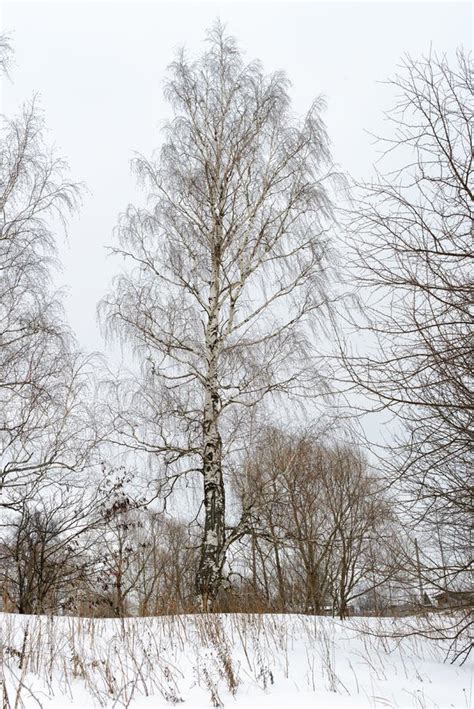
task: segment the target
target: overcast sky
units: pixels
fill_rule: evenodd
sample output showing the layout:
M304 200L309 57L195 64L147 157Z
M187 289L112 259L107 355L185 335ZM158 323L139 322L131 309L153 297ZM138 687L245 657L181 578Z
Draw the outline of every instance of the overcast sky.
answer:
M459 44L469 48L472 43L472 12L469 3L288 3L115 2L99 3L85 2L25 3L2 1L2 29L11 35L17 59L11 82L3 82L2 111L11 114L35 92L39 92L46 119L49 140L68 158L74 179L85 182L90 190L79 217L71 222L68 247L61 243L61 257L65 268L58 282L69 288L66 302L69 320L84 348L102 350L103 346L96 323L96 305L121 263L107 257L105 246L113 242L112 232L119 212L134 198L135 190L128 164L135 150L147 154L160 143L159 125L169 112L162 94L162 80L177 47L184 45L193 53L202 52L205 30L219 16L237 38L248 59L259 58L268 72L283 68L291 79L295 111L303 113L315 96L325 94L328 104L326 119L336 161L355 177L369 177L376 154L371 138L363 130L381 131L383 110L392 104L391 90L377 83L393 74L402 54L408 52L415 56L428 52L431 44L435 50L452 55Z

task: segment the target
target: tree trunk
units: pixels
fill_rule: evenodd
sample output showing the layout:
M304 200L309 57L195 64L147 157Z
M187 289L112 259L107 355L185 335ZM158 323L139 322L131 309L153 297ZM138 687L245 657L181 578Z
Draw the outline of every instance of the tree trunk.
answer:
M222 467L222 443L218 425L220 409L220 400L218 390L217 365L219 352L218 316L219 312L218 299L219 288L218 259L215 254L213 278L209 300L209 317L206 338L208 357L208 367L204 407L203 426L203 472L205 520L200 562L196 578L196 590L201 597L202 609L205 613L211 610L222 581L222 570L225 558L225 494Z
M277 575L278 585L279 609L280 612L288 612L287 606L285 590L285 584L281 564L278 543L274 542L274 549L275 563ZM271 529L273 536L274 532L273 525Z
M221 451L222 446L215 413L215 402L211 401L207 407L204 422L204 438L203 461L205 526L201 550L201 557L196 582L197 590L202 600L202 609L206 612L211 610L211 605L217 594L222 581L222 568L224 560L225 528L225 496L222 469ZM214 399L210 394L209 399Z

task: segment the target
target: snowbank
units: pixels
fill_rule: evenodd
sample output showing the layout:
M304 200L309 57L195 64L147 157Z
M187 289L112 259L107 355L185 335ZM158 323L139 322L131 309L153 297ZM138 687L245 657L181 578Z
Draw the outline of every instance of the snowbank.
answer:
M408 625L424 623L413 619L351 619L342 623L332 618L292 615L199 615L117 620L64 617L28 617L0 613L0 654L4 675L4 708L41 707L52 709L103 707L128 707L144 709L181 704L186 707L282 707L410 707L421 709L448 707L468 709L473 699L472 664L469 660L461 667L444 663L446 648L442 641L416 636L400 637Z

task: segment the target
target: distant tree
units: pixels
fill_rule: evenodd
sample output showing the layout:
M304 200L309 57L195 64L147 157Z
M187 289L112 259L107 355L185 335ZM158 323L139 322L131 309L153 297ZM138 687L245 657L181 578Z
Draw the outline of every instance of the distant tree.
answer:
M105 478L101 488L107 491L101 506L101 518L100 533L95 545L95 551L97 566L97 579L104 597L110 604L111 616L124 617L130 613L129 598L136 588L143 570L137 563L140 543L138 537L139 530L144 525L139 515L140 500L130 492L131 475L124 469L107 471L104 465ZM149 545L149 540L144 540L145 550Z
M174 111L174 119L166 126L164 146L151 161L139 156L133 164L148 191L148 207L129 207L119 223L117 252L131 267L117 278L113 291L100 306L109 332L133 343L142 371L133 394L118 408L114 425L124 445L160 456L168 482L190 472L202 473L204 526L196 588L205 609L210 607L220 587L227 549L246 531L244 519L231 529L226 521L225 486L226 465L236 436L244 433L246 413L271 395L311 396L321 391L322 366L310 344L311 329L327 310L328 231L333 212L328 194L331 176L328 140L320 115L322 101L316 101L301 122L293 119L288 92L289 82L281 72L265 77L258 62L245 64L234 40L218 24L208 34L209 50L197 61L191 62L182 51L171 66L165 94Z
M24 502L22 507L1 520L0 555L0 586L11 607L22 613L57 613L68 607L70 600L84 584L91 569L91 558L86 552L88 545L84 538L97 521L96 497L83 491L75 493L57 486L56 490L49 489L47 495L33 503L29 500Z
M191 580L196 570L196 548L191 542L187 524L172 518L163 511L153 511L144 506L144 500L138 497L132 474L123 469L109 470L104 466L104 479L101 484L101 492L106 493L101 505L101 520L91 551L95 561L96 576L94 586L90 588L89 600L103 600L99 607L114 616L123 617L130 614L146 615L184 611L191 607L191 598L194 594L194 586Z
M377 481L357 447L338 443L309 432L292 433L271 427L264 430L256 445L250 452L243 473L235 478L235 491L243 509L248 510L252 526L252 534L246 556L252 554L252 562L247 564L259 578L257 586L264 582L267 602L274 596L279 611L298 610L320 613L326 607L332 607L342 618L346 616L350 602L386 582L395 572L386 543L391 529L390 509Z

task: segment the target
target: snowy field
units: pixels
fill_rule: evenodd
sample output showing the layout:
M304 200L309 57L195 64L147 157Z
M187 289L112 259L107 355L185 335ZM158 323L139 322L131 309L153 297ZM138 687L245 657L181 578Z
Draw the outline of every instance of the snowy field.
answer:
M342 623L331 618L293 615L220 615L173 616L122 620L82 619L71 617L29 617L0 613L0 649L3 672L3 709L40 708L136 707L142 709L182 704L186 707L373 707L412 707L418 709L449 707L469 709L473 701L472 660L459 667L444 662L446 648L441 641L417 636L397 637L405 629L425 622L417 619L352 619Z

